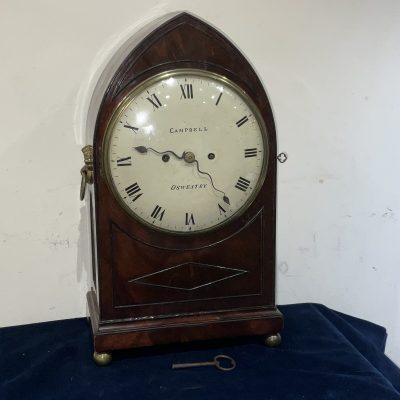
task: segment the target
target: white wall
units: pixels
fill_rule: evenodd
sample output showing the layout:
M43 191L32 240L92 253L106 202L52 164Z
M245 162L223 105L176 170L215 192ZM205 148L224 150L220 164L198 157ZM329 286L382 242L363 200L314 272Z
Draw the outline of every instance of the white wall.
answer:
M192 2L180 0L49 1L2 0L0 16L0 111L0 172L1 194L0 227L0 325L4 326L85 315L85 293L87 289L89 255L84 211L78 198L85 120L90 95L101 68L112 53L130 34L151 20L168 12L187 9L218 27L242 49L257 69L269 93L275 114L278 131L279 149L288 152L289 161L279 167L278 210L278 303L321 302L332 308L387 326L389 334L387 353L400 365L400 309L400 223L400 156L400 1L340 0L254 1L239 2L207 0Z

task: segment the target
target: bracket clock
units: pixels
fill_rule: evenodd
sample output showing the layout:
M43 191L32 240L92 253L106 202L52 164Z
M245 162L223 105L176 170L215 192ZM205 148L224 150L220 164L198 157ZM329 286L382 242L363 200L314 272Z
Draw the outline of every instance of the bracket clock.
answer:
M99 364L109 363L112 350L232 336L263 335L269 345L279 344L283 318L275 304L276 138L273 114L263 86L251 65L236 47L216 29L188 13L181 13L164 18L125 45L106 67L95 90L89 112L88 129L93 135L93 145L84 147L85 165L82 169L81 198L88 194L92 230L93 286L87 296L94 341L94 359Z

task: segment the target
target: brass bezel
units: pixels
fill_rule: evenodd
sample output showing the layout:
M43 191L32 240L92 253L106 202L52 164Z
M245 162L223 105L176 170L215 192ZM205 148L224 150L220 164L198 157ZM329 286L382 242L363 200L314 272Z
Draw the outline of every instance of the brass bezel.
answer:
M103 141L103 147L102 162L107 184L117 201L128 214L132 218L151 229L161 232L180 236L185 235L190 236L213 231L231 223L244 213L251 205L257 196L265 180L269 159L269 151L267 129L260 112L258 108L250 96L239 86L231 80L224 76L214 72L192 68L181 68L161 72L147 79L140 83L126 95L116 107L107 125ZM240 95L256 118L262 135L263 147L263 163L258 181L252 193L245 203L232 215L225 220L217 224L210 227L193 231L176 231L156 226L148 222L136 214L123 200L114 184L110 170L109 157L109 145L113 129L128 106L147 87L158 81L181 74L202 76L216 80L227 86Z

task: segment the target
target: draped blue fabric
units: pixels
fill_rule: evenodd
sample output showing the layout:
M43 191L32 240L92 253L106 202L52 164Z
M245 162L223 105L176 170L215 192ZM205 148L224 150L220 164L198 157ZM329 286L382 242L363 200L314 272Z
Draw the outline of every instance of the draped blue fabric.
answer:
M5 328L0 329L0 400L59 399L200 399L205 400L220 399L311 400L335 399L368 400L400 400L400 370L384 354L386 332L384 327L337 312L319 304L297 304L279 307L286 319L280 348L266 348L259 338L243 338L115 352L112 364L106 367L96 367L91 358L92 345L90 329L86 319L75 319ZM211 360L216 354L225 354L235 358L238 367L230 372L222 372L212 367L195 368L184 370L171 370L172 363Z

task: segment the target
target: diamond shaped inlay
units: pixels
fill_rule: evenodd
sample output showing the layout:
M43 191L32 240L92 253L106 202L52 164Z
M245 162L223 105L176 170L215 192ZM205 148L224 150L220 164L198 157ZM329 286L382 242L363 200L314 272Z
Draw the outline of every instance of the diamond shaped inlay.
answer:
M129 280L128 282L132 283L162 287L189 291L198 289L207 286L212 285L218 282L229 279L247 272L246 270L225 267L213 265L194 262L189 262L177 265L149 274Z

